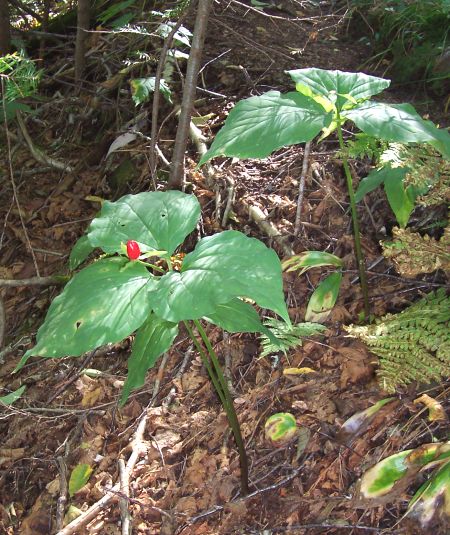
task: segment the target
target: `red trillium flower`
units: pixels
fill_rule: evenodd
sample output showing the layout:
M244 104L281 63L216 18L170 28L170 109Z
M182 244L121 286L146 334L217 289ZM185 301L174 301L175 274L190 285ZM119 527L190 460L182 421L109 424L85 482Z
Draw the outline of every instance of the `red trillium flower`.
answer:
M141 253L140 248L137 242L133 240L129 240L126 245L127 249L127 253L128 257L130 260L134 260L138 259Z

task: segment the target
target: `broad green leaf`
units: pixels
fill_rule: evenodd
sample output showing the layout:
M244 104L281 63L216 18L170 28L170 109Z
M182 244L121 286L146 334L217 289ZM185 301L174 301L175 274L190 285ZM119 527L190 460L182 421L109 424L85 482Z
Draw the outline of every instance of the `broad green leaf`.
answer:
M92 473L93 469L90 465L86 464L78 464L73 470L70 477L69 482L69 493L70 497L77 493L88 481Z
M326 320L336 302L339 292L342 276L342 272L335 272L330 275L321 282L310 297L305 315L305 321L309 322L320 323Z
M117 15L121 13L130 6L135 3L136 0L123 0L123 1L116 3L109 7L98 15L98 19L105 25L108 21L112 19Z
M284 146L309 141L315 137L322 129L330 124L332 117L331 113L325 113L323 107L312 100L296 92L282 94L277 91L271 91L262 95L249 98L238 102L231 111L223 127L217 134L211 147L201 159L199 165L203 164L214 157L222 155L243 158L265 158L275 150Z
M312 268L330 265L340 268L343 266L342 260L338 257L330 253L318 251L305 251L286 260L282 263L282 268L288 272L300 270L300 275Z
M115 202L104 201L100 214L92 222L87 233L89 241L93 247L99 247L107 253L121 252L121 242L125 243L130 239L146 245L151 249L162 250L172 254L190 232L194 230L200 215L200 204L194 195L188 195L178 191L170 191L168 192L146 192L135 195L127 195Z
M114 257L100 260L83 269L72 278L59 296L55 298L49 309L44 323L37 332L37 343L35 347L27 351L24 357L34 356L52 357L77 356L105 344L118 342L140 327L151 310L149 292L156 287L158 279L152 276L144 266L137 262L130 262L124 257Z
M153 309L158 316L172 322L191 319L198 319L215 313L218 305L230 302L234 297L247 297L255 301L260 306L274 311L290 324L283 293L280 260L274 251L266 247L261 241L248 237L238 231L226 231L201 239L194 250L185 257L180 272L172 271L160 278L158 288L154 296Z
M364 196L372 191L382 184L391 179L395 180L400 178L402 180L404 179L409 171L409 167L397 167L393 168L389 166L384 167L373 171L361 181L355 193L355 201L360 202Z
M5 405L11 405L21 397L26 388L25 384L14 391L4 396L0 397L0 403L2 403Z
M337 70L325 70L317 68L308 68L287 71L295 83L297 90L303 93L309 90L315 95L319 95L328 99L333 95L336 97L336 105L339 110L349 101L353 105L355 101L366 99L381 92L390 85L390 80L371 76L361 73L356 73L344 72Z
M406 227L410 216L414 208L414 197L411 192L409 187L405 192L403 178L406 173L405 168L394 168L389 171L391 171L390 176L385 180L384 185L385 190L390 206L394 213L399 224L402 228ZM398 171L398 169L404 172L391 172L393 171Z
M218 305L215 311L204 318L208 321L231 333L236 333L251 332L249 333L259 332L263 333L270 338L273 343L277 343L277 338L273 335L269 329L262 324L259 316L255 309L250 304L245 302L238 298L234 298L230 302Z
M69 261L69 268L72 270L76 269L80 264L84 262L89 255L95 248L90 244L87 235L82 235L75 244L70 254Z
M131 390L141 387L145 382L146 372L153 367L159 357L169 349L178 333L178 325L161 319L152 313L138 331L133 346L131 355L128 361L128 375L122 393L120 404L123 405L129 397Z
M450 134L445 130L439 129L430 121L423 120L411 104L390 105L376 102L367 102L345 113L345 117L355 122L356 126L367 134L388 141L394 141L403 143L418 142L428 142L443 154L446 158L450 158Z
M130 84L132 89L132 98L136 105L136 106L145 102L149 100L150 96L155 90L155 77L144 78L134 79L130 80ZM161 78L159 88L161 93L166 99L170 103L172 103L171 95L171 91L164 79Z
M361 480L361 484L360 489L362 497L369 499L374 499L389 495L398 481L405 477L411 478L415 476L421 468L427 465L431 466L436 462L442 462L450 458L450 442L445 443L439 443L425 444L413 450L406 450L388 457L384 459L365 472Z
M407 514L412 516L418 520L423 527L428 526L432 521L434 517L441 517L444 522L450 518L450 462L447 462L432 475L418 490L413 497L409 504Z

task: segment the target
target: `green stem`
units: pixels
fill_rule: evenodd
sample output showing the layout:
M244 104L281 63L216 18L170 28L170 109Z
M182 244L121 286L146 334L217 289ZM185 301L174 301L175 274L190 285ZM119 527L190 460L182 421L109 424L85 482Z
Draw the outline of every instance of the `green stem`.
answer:
M237 415L235 411L233 401L227 383L220 366L218 359L210 342L203 328L198 320L193 321L204 343L209 355L208 359L198 341L193 334L192 330L188 324L184 322L189 334L198 350L220 399L225 411L237 445L240 459L241 473L241 492L244 496L248 494L248 461Z
M338 110L337 112L337 131L341 152L343 156L343 164L346 177L348 191L350 202L354 236L355 252L363 297L364 305L364 311L365 319L369 319L370 313L369 294L368 289L366 272L364 258L361 245L359 223L356 206L352 177L345 150L346 148L343 138L341 124L341 118Z

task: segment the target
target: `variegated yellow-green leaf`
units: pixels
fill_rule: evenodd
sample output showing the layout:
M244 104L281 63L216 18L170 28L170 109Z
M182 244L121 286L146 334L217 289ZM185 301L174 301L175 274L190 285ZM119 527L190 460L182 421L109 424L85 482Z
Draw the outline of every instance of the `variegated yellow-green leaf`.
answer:
M276 413L267 419L265 426L265 434L266 438L274 447L283 447L294 439L298 432L297 424L293 415L289 413Z

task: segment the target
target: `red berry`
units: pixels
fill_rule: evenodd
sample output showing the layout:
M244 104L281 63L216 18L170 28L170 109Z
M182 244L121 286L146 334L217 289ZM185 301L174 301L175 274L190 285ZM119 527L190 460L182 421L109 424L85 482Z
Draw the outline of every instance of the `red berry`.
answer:
M127 243L127 254L130 260L134 260L138 259L141 253L139 246L137 242L133 240L129 240Z

